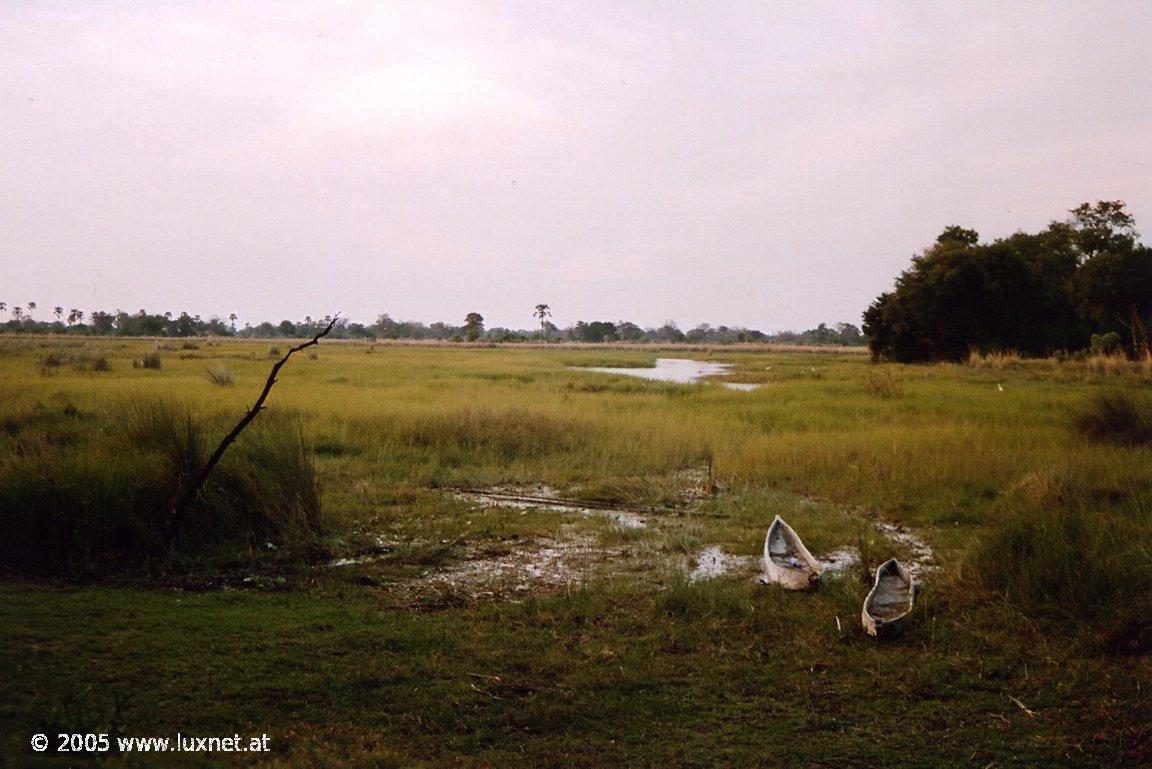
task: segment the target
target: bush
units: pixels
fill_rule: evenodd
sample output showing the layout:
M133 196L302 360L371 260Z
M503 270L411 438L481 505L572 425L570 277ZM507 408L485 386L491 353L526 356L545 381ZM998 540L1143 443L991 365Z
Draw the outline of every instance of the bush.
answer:
M6 535L0 539L0 565L30 573L80 575L138 567L158 558L171 563L216 555L233 558L269 541L288 543L310 540L323 530L313 455L296 420L263 415L231 447L194 504L177 543L169 550L164 533L173 502L228 426L194 415L188 410L163 401L143 401L125 406L117 415L119 428L95 430L82 441L61 442L26 433L42 429L31 423L20 430L20 450L6 453L0 464L0 522Z
M1096 394L1084 409L1074 417L1074 425L1081 434L1093 440L1131 446L1142 446L1152 444L1152 403L1146 398L1140 398L1126 391L1116 390Z
M211 366L206 369L206 377L212 384L220 386L230 386L234 385L234 378L231 370L223 366Z
M143 355L141 359L142 368L159 370L161 367L161 358L158 352L150 352Z

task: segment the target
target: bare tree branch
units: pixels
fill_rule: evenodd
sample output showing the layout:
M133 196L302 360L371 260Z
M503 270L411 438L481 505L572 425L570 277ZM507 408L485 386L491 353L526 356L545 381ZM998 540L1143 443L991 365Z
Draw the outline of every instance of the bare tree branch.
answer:
M227 449L264 408L264 404L277 380L278 373L293 354L315 345L333 329L339 318L338 312L324 328L309 340L291 348L273 366L262 391L254 404L225 437L221 441L203 466L177 499L172 509L166 529L166 540L170 545L177 537L191 507L197 498L201 489Z

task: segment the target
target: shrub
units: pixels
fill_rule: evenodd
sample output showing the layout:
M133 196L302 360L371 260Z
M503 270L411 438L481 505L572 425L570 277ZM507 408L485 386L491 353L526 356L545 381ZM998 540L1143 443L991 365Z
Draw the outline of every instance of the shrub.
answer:
M1131 446L1140 446L1152 444L1152 404L1146 397L1142 398L1121 389L1096 394L1084 409L1074 417L1074 425L1080 433L1093 440Z
M142 368L159 370L161 367L161 358L158 352L150 352L144 354L141 359Z
M181 349L186 350L195 350L199 349L199 345L191 341L184 341L181 345Z
M212 384L220 386L230 386L234 385L234 378L231 370L223 366L211 366L206 368L206 377Z

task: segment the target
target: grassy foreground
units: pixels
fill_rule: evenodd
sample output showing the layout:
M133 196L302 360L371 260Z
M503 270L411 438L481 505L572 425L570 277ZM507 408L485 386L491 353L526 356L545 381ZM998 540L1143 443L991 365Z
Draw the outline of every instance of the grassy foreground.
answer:
M54 580L8 571L0 585L0 753L13 765L76 765L77 757L36 756L27 743L34 732L110 732L136 736L270 734L268 756L106 756L110 765L431 766L777 765L782 766L1126 766L1152 760L1152 670L1146 640L1152 567L1152 449L1083 435L1074 424L1095 395L1119 391L1145 397L1150 389L1144 369L1004 360L970 366L874 367L855 357L719 350L690 356L735 363L733 380L765 385L754 392L666 384L579 371L572 365L648 366L657 355L649 351L457 349L332 344L289 365L269 404L304 430L321 486L322 533L305 539L276 530L183 560ZM86 457L120 456L113 436L134 403L166 398L211 421L235 417L254 397L270 363L268 345L225 342L160 352L160 367L133 367L155 343L99 341L80 349L45 340L4 340L0 349L0 403L6 437L3 472L19 477L32 435L43 456L83 464ZM908 553L906 544L876 532L875 519L915 528L936 551L913 627L896 643L879 645L862 636L857 615L866 588L852 572L811 595L788 594L753 583L745 571L691 583L683 575L703 546L754 557L776 512L797 526L815 553L855 545L870 562ZM544 483L579 498L682 509L685 489L715 479L720 492L692 503L687 514L650 517L644 530L548 510L479 508L446 492L449 487ZM429 583L467 563L566 542L588 543L590 565L573 579L519 585ZM365 558L344 568L324 565L334 557Z

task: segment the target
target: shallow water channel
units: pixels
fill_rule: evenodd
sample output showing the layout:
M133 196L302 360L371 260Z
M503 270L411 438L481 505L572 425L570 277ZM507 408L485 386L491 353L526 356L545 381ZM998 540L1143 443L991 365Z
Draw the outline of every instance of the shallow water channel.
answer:
M729 375L732 364L715 362L699 361L690 359L658 358L654 367L588 367L583 370L642 378L657 381L687 384L703 381L705 377ZM759 388L759 384L749 383L719 382L729 389L748 391Z

